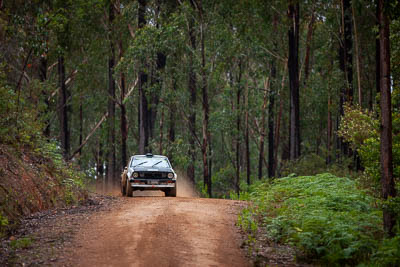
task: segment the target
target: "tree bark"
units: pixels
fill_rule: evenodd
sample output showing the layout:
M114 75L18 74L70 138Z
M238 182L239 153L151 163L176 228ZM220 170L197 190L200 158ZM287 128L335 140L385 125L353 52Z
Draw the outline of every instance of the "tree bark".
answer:
M125 166L126 166L128 162L127 153L127 145L128 131L127 118L126 111L126 107L124 103L124 100L126 92L126 86L125 73L122 72L120 75L121 88L120 101L120 107L121 111L120 116L120 120L121 142L121 170L123 170ZM119 58L121 59L123 56L124 51L123 50L123 44L121 40L119 43L119 51L120 53Z
M250 185L251 181L250 178L251 174L251 170L250 165L251 165L250 158L250 154L249 135L249 111L248 96L249 98L248 85L246 80L245 91L245 138L245 146L246 154L245 152L246 158L246 180L248 185Z
M204 23L202 1L200 0L199 3L200 27L200 31L201 57L201 65L202 87L202 98L203 120L203 127L202 131L203 139L202 145L203 161L203 174L204 184L207 188L208 196L212 198L211 177L209 176L208 155L208 138L210 135L208 126L209 124L209 109L208 90L208 86L206 70L205 42Z
M289 141L290 145L290 159L293 160L297 159L300 155L300 139L299 106L299 84L298 61L299 37L299 2L295 3L290 0L288 10L288 15L291 22L291 25L289 29L289 53L288 66L289 72L290 94L290 137Z
M392 116L391 103L390 58L389 19L386 13L388 2L383 0L379 0L378 9L379 7L379 18L380 26L379 30L380 52L380 81L381 99L380 103L381 111L380 140L381 138L380 149L381 177L382 193L383 200L396 197L395 183L393 176L392 142ZM385 232L388 236L393 237L395 233L393 229L396 222L396 215L394 211L389 208L383 209L383 223Z
M189 39L191 50L189 56L188 84L189 94L190 94L189 105L189 137L188 135L189 149L188 153L189 155L189 164L187 170L187 175L190 181L194 184L195 182L195 167L194 169L196 158L195 133L196 133L196 114L197 90L196 88L197 84L196 74L194 70L194 58L197 47L196 44L196 38L194 30L194 20L191 16L189 19L188 28Z
M139 85L138 83L139 97L138 113L139 117L139 141L138 150L139 154L144 154L150 151L148 150L149 140L149 125L148 102L145 93L145 85L147 82L148 74L141 69L139 72ZM145 12L147 3L146 0L139 0L138 15L138 27L139 29L144 27L146 23Z
M236 99L236 117L237 115L236 122L236 126L237 130L236 137L236 169L235 186L235 190L238 195L240 192L240 171L241 167L240 160L240 138L241 126L240 128L241 122L241 111L240 107L241 93L242 90L241 85L242 65L240 61L239 64L239 72L237 82L238 85Z
M59 100L59 109L60 127L60 131L61 147L63 154L64 160L68 160L69 151L70 147L70 141L68 125L67 99L68 94L65 82L65 75L64 56L60 55L58 58L58 67L59 85L60 89Z
M115 138L115 81L113 76L115 63L115 51L112 33L114 17L114 6L111 0L110 0L109 5L109 31L108 35L110 48L109 52L108 69L108 121L108 150L107 161L108 165L107 172L108 185L112 185L114 183L116 163Z
M48 63L47 59L47 55L41 55L40 60L39 77L41 82L44 83L47 79L47 67ZM48 116L48 114L50 106L50 102L47 96L47 93L43 90L42 89L42 94L44 97L45 109L43 113L44 116ZM50 119L47 117L45 120L45 128L43 129L43 133L45 137L50 138Z
M328 97L328 102L327 127L327 154L326 163L329 164L331 163L331 153L332 127L332 116L331 112L332 104L332 99L330 95Z
M267 108L268 95L269 87L269 78L267 78L264 82L264 90L263 105L261 111L261 118L260 141L259 148L260 146L259 152L258 173L258 179L262 179L262 173L264 158L264 151L265 131L265 115Z
M357 30L356 17L354 7L354 3L351 3L352 7L352 16L354 32L355 46L356 67L357 71L357 75L358 95L358 102L360 107L362 108L363 96L363 94L361 86L361 67L360 58L361 56L359 52L359 47Z
M305 84L308 79L309 75L310 63L311 45L313 34L314 25L315 19L315 2L313 6L311 13L312 12L310 20L308 26L307 34L306 45L305 65L305 77L304 82Z

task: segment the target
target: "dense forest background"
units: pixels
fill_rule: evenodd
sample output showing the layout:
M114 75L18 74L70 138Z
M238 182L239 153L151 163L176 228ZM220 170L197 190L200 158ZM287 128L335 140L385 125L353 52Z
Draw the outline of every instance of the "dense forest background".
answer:
M119 175L131 155L151 152L169 156L175 168L194 182L204 195L222 197L234 192L239 193L256 180L268 177L279 177L291 174L308 175L329 171L340 176L357 176L377 194L383 189L383 197L395 196L394 177L399 177L400 153L398 135L399 128L400 36L399 1L334 0L330 1L273 1L141 0L137 1L109 0L27 1L0 1L1 77L1 143L17 142L28 145L38 141L52 143L62 152L65 161L73 162L91 177L106 186L119 183ZM392 158L392 132L394 164ZM387 145L382 148L380 140Z
M37 173L41 193L51 195L48 206L40 204L42 209L51 206L65 185L84 187L84 180L89 180L104 188L119 185L120 175L131 155L149 153L167 155L180 176L190 180L203 196L225 198L244 198L258 204L240 217L241 228L257 234L257 219L278 240L296 244L312 259L325 257L326 263L353 264L371 260L380 263L385 259L388 266L399 264L400 252L399 219L400 199L397 195L400 173L400 4L397 0L336 0L326 1L308 0L272 1L250 0L135 0L0 0L0 148L2 157L15 161L20 157L31 166L24 173ZM12 219L12 212L5 209L22 211L33 203L25 195L0 181L0 226L10 224L3 215ZM85 197L81 190L77 196L67 190L62 194L67 203ZM20 176L1 162L0 176ZM18 205L10 204L12 191L21 194ZM44 171L48 177L57 176L56 182L45 182L40 176ZM285 200L292 201L281 209Z

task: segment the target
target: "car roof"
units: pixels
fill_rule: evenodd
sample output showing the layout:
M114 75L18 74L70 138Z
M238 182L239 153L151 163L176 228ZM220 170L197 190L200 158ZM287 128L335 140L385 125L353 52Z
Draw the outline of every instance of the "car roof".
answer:
M148 158L146 157L161 158L167 158L166 156L160 155L150 155L152 156L146 155L133 155L132 157L134 158L139 157L143 157Z

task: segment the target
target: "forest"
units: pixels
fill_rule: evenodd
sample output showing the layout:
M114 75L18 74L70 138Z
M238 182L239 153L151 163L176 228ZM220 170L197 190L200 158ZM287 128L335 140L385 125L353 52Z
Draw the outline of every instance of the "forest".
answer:
M359 190L364 192L347 201L361 201L369 207L372 201L378 215L372 219L377 229L370 231L382 241L364 250L361 245L335 259L326 256L330 249L319 250L304 242L304 237L276 233L286 227L275 225L276 240L299 243L309 257L320 257L327 262L355 264L370 259L371 255L388 260L388 265L400 262L400 199L397 195L400 173L400 2L396 0L287 0L222 0L218 1L204 0L0 0L0 144L13 147L17 150L29 149L46 155L77 171L84 181L104 188L119 186L120 176L131 155L151 153L168 156L178 173L193 183L203 197L229 198L280 203L284 200L266 198L267 191L286 193L293 199L296 195L285 179L298 177L296 189L316 185L303 177L314 177L320 191L328 181L344 185L335 189L345 197ZM239 220L244 230L253 231L256 216L270 212L265 203L244 212ZM301 228L294 219L292 229Z

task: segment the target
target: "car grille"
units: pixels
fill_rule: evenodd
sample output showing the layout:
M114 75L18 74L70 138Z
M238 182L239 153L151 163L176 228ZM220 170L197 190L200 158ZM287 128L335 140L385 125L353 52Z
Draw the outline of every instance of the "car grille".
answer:
M139 178L150 179L158 179L167 178L167 173L163 172L139 172Z

